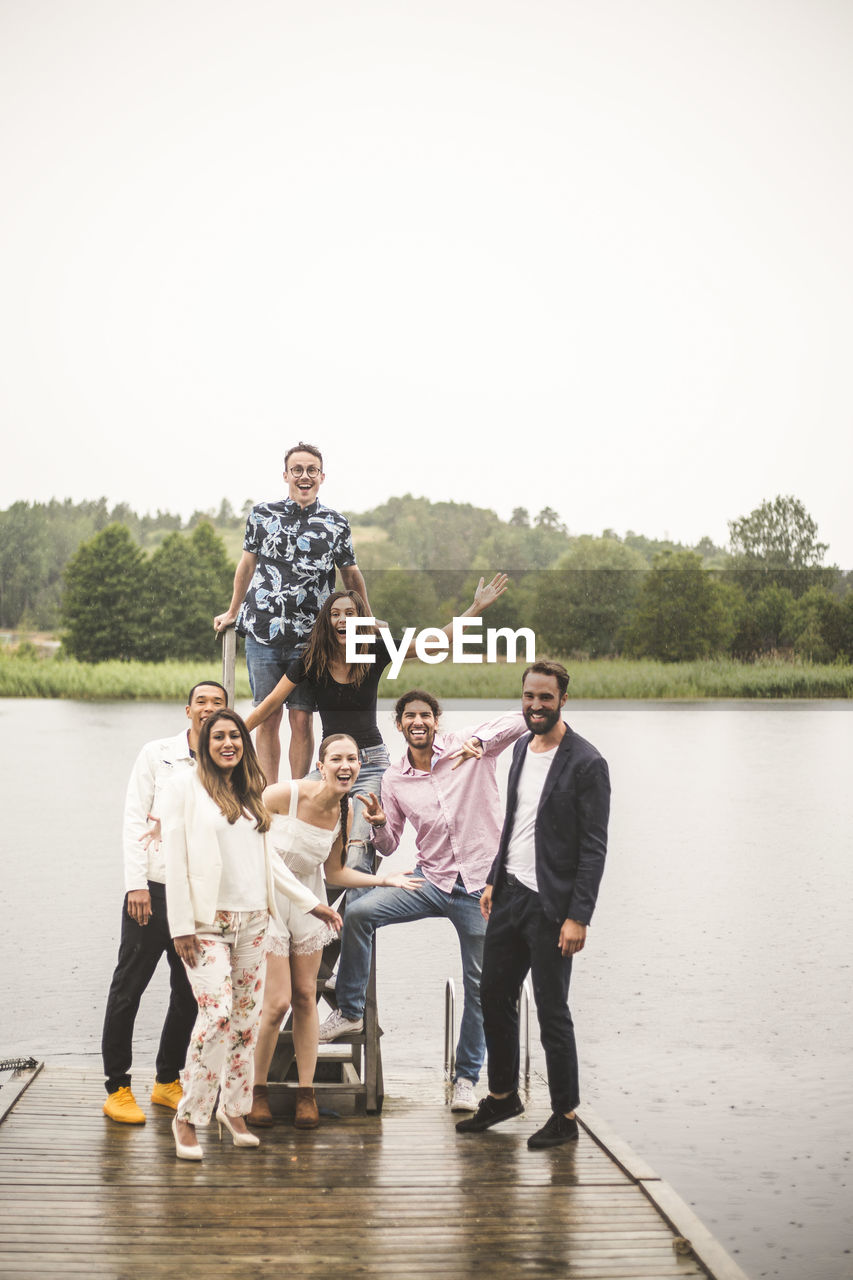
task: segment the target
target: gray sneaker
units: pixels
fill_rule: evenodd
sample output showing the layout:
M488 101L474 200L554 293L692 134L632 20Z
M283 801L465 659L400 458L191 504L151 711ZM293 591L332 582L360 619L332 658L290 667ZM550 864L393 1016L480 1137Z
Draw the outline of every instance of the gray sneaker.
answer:
M457 1078L454 1085L451 1103L451 1112L477 1112L478 1103L472 1082L465 1078Z
M359 1018L354 1020L346 1018L339 1009L335 1009L319 1027L319 1043L330 1043L342 1036L361 1033L363 1029L363 1019Z

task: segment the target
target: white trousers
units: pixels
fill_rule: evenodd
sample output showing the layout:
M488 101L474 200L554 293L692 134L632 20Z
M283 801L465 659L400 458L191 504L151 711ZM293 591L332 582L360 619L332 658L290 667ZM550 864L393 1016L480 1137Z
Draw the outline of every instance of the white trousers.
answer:
M197 931L202 953L194 967L185 967L198 1007L198 1015L191 1035L181 1079L183 1096L178 1108L178 1118L200 1128L208 1125L216 1102L217 1091L221 1090L221 1107L231 1116L246 1115L252 1106L253 1057L261 1011L265 970L265 941L270 914L265 910L250 912L217 912L213 926Z

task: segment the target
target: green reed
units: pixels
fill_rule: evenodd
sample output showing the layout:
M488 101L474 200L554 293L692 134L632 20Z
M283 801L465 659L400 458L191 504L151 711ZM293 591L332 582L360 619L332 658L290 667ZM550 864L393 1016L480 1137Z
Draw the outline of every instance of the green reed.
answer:
M750 664L725 659L668 664L645 660L606 660L578 661L564 660L571 674L570 698L583 699L810 698L853 698L853 665L823 665L768 659ZM149 700L182 701L193 684L205 678L222 679L218 662L185 662L147 663L114 661L90 665L68 659L18 656L0 651L0 697L62 698L86 700ZM394 699L409 688L424 687L440 698L513 700L518 696L524 664L425 664L415 661L406 663L395 681L385 676L379 686L380 697ZM250 698L250 690L244 661L238 660L236 679L238 701Z

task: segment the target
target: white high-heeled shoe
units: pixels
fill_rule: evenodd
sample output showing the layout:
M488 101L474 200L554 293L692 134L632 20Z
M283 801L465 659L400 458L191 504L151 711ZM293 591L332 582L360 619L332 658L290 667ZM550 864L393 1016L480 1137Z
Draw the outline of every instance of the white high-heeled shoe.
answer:
M250 1147L256 1147L260 1145L260 1139L255 1135L248 1132L240 1132L235 1129L231 1120L222 1108L216 1110L216 1117L219 1127L220 1142L222 1138L222 1126L224 1125L230 1133L235 1146Z
M172 1120L171 1128L175 1141L177 1158L193 1161L199 1161L203 1159L203 1151L199 1144L191 1146L182 1144L179 1138L177 1128L177 1115Z

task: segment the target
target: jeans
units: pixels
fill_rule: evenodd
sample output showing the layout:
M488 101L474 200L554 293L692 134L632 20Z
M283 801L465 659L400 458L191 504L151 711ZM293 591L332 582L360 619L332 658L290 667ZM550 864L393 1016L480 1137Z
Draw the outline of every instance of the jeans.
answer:
M107 1001L102 1039L102 1051L107 1092L111 1093L130 1084L133 1032L140 1001L164 952L170 968L170 999L156 1059L156 1080L167 1084L177 1080L184 1064L188 1041L197 1013L196 1002L183 966L176 953L170 936L166 912L165 885L153 881L148 884L152 905L152 914L147 925L141 926L127 914L127 898L123 903L119 954Z
M490 1091L498 1094L516 1090L519 1082L519 1046L518 1001L524 977L530 972L543 1045L552 1111L566 1114L579 1104L578 1063L573 1024L567 1003L573 957L563 956L557 944L562 924L547 918L537 894L510 875L493 905L486 934L481 989L486 1041L488 1048L488 1077Z
M479 910L480 891L469 894L459 878L449 894L427 881L416 891L379 887L366 890L357 900L348 903L344 919L341 956L336 989L338 1005L345 1018L356 1020L363 1016L374 931L385 925L443 916L451 921L458 934L463 968L464 1005L456 1054L457 1078L465 1078L476 1084L486 1054L480 998L480 979L486 923ZM421 868L415 868L414 875L422 875Z
M370 792L381 799L381 780L390 763L390 756L384 743L375 746L359 749L360 773L351 793L353 798L348 836L347 865L352 868L369 874L373 873L375 852L370 840L371 828L364 816L362 803L355 798L359 793L367 797ZM371 889L367 886L359 888L350 888L347 892L347 902L351 902ZM320 772L315 770L307 776L316 780L320 780ZM329 879L334 883L333 876Z
M274 689L292 662L301 655L301 650L274 643L263 644L247 633L244 638L246 659L254 706L258 706ZM285 702L288 709L313 711L317 708L314 687L310 681L304 680L297 685Z

